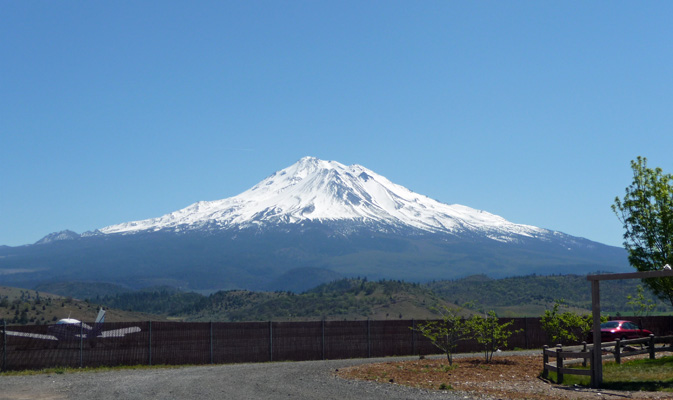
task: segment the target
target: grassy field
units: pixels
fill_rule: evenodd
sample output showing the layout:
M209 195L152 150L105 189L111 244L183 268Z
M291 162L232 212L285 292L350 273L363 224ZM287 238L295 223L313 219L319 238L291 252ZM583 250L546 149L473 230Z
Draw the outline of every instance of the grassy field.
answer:
M640 359L632 360L618 364L614 362L605 363L603 366L603 383L600 388L615 390L632 391L660 391L673 392L673 356L665 356L654 360L646 359ZM573 375L565 374L563 384L569 386L578 385L590 387L590 378L585 376ZM553 372L549 372L549 378L553 381L557 382L557 375Z

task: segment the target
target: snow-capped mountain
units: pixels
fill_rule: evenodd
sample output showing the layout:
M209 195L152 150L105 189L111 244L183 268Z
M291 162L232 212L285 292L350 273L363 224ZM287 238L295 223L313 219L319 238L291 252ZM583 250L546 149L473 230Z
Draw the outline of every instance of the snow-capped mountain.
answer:
M289 167L274 173L247 191L228 199L199 202L161 217L110 226L80 235L70 231L51 234L33 245L0 248L0 274L4 284L25 287L52 281L98 281L123 284L135 287L165 285L196 289L226 289L303 290L335 278L359 276L371 279L396 279L414 282L457 278L473 274L484 274L495 277L531 274L583 274L599 271L621 272L629 269L625 250L561 233L510 222L498 216L464 206L444 204L413 192L359 165L348 166L335 162L306 157Z
M495 240L510 241L519 236L537 237L551 232L540 228L512 223L498 216L461 205L447 205L411 191L360 165L347 166L334 161L323 161L309 156L288 167L271 175L250 189L236 196L222 200L198 202L178 211L157 218L125 223L101 228L100 232L107 234L165 230L181 231L199 229L225 229L235 227L265 226L283 224L295 224L303 221L320 222L349 222L357 224L376 225L384 229L403 227L434 233L458 233L467 231L478 232Z

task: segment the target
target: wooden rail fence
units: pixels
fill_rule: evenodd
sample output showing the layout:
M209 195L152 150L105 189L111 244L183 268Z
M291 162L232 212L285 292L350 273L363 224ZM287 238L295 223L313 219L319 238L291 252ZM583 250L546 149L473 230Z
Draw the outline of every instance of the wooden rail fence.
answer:
M592 355L591 351L585 342L580 346L569 347L564 350L562 345L559 343L555 349L550 349L547 345L543 346L543 378L548 379L548 375L549 371L556 372L557 376L557 383L563 383L564 378L564 374L582 375L591 376L592 372L591 369L587 369L569 368L568 365L576 364L579 360L585 368L587 364L587 360L591 359ZM556 358L556 362L552 364L549 363L549 356ZM574 361L570 363L564 362L567 359L571 359Z
M543 346L543 372L542 376L547 380L549 371L556 372L557 376L557 383L563 383L565 374L588 376L593 376L592 370L593 364L590 369L571 368L567 366L581 363L585 368L587 365L587 360L591 360L594 346L584 343L579 346L570 346L565 348L559 343L556 348L550 349L548 345ZM645 354L649 354L649 359L655 359L657 352L664 352L673 351L673 336L656 336L652 334L645 338L623 340L601 343L602 350L609 353L603 356L603 360L614 358L616 363L620 364L623 357ZM640 350L632 349L625 350L625 346L642 345ZM557 359L553 364L548 361L550 357ZM656 344L665 344L657 348Z

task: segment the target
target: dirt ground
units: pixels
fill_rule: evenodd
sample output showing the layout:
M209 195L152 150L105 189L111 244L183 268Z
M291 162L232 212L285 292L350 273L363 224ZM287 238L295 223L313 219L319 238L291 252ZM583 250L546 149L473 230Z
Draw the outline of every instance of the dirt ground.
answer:
M542 355L528 355L526 356L511 356L494 358L490 364L485 364L483 357L477 357L454 359L452 368L446 359L422 359L409 361L368 364L341 369L337 373L340 377L380 382L386 384L397 384L433 390L455 390L486 398L507 399L565 400L570 399L622 399L626 398L647 399L673 399L673 393L643 392L604 391L579 387L571 387L553 384L539 378L542 367Z

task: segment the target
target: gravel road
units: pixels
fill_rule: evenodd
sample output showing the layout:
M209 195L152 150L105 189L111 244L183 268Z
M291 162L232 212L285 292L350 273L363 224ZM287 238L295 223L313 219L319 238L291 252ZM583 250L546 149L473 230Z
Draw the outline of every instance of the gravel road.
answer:
M395 400L400 399L434 399L453 400L469 398L464 394L453 392L432 392L396 385L344 380L333 375L336 369L352 365L375 362L412 359L408 357L395 358L267 363L223 365L96 372L78 372L62 374L42 374L27 376L0 376L0 399L50 399L114 400L137 399L196 399L200 400L231 399L312 399L328 400L367 399Z

